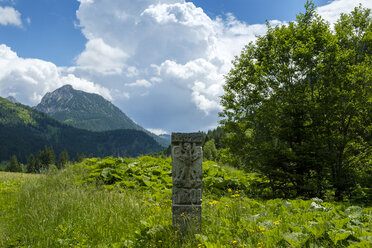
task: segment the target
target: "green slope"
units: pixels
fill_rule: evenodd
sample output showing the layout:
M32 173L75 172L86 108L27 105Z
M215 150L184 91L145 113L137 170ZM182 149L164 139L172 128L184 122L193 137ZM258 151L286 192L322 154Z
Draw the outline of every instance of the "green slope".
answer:
M65 148L73 156L77 154L91 154L95 156L119 155L124 156L134 156L158 151L162 148L153 138L141 131L124 129L111 131L95 132L75 128L61 123L45 114L23 105L12 103L5 99L0 97L0 161L9 159L11 155L17 155L20 161L25 161L29 154L34 153L44 148L45 145L52 145L57 154Z
M71 126L92 131L106 131L120 129L128 129L144 131L145 132L152 137L161 145L165 147L169 145L169 141L151 133L135 123L124 113L110 102L106 100L101 96L97 94L88 93L83 91L73 89L71 85L66 85L58 89L45 95L40 103L35 108L39 111L43 112L60 121Z

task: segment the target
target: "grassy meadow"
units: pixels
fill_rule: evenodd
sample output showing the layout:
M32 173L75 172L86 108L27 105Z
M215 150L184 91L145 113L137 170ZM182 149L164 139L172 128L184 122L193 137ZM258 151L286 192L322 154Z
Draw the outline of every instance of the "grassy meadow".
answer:
M287 200L283 199L263 200L256 196L266 192L255 192L254 185L263 182L256 175L206 162L203 166L204 179L202 221L202 233L185 239L180 243L178 236L172 226L171 199L171 159L144 157L134 159L110 158L103 159L93 158L67 167L61 170L50 170L40 175L0 172L0 247L263 247L372 247L372 206L358 206L347 203L326 202L320 199L303 200L299 199Z

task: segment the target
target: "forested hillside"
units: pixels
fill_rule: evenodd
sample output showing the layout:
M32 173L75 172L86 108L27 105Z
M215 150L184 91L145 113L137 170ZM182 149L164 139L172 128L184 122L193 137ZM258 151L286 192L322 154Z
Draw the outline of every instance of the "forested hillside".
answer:
M61 123L45 114L23 105L13 103L3 98L0 98L0 160L9 160L12 155L16 155L19 161L25 162L27 158L31 153L35 154L46 146L52 146L57 154L66 149L71 156L78 154L91 154L95 156L120 155L125 156L136 156L142 154L159 151L161 147L155 140L143 132L136 130L119 130L100 132L93 132L72 127Z

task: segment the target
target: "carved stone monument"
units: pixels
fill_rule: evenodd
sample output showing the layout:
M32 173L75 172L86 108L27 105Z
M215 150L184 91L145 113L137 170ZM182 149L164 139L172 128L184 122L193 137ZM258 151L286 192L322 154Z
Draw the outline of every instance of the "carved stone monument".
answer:
M173 224L180 232L184 234L188 232L201 232L201 213L202 191L202 163L203 159L202 152L202 133L172 133L172 167L173 185L172 200Z

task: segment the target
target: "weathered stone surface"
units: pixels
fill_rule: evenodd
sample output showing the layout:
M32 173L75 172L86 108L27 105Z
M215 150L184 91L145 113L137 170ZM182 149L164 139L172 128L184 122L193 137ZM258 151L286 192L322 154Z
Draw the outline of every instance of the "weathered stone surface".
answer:
M201 145L203 140L202 136L203 135L199 132L195 133L172 133L171 142L174 143L182 142L196 143L199 145Z
M176 228L183 234L191 232L200 232L201 230L201 205L179 205L174 204L172 205L173 219L173 223Z
M202 163L203 159L202 152L202 133L172 133L172 164L173 186L173 191L172 195L173 201L172 209L173 213L173 224L183 233L187 231L200 231L201 223L202 182Z
M173 198L173 204L186 204L201 205L201 201L202 193L201 189L191 189L179 188L178 190L174 191Z

